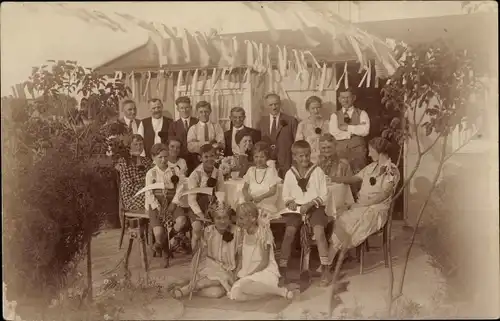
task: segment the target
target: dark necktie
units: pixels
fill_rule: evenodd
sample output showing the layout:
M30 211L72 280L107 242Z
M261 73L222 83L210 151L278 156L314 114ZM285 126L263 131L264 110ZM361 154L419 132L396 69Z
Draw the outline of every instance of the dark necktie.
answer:
M276 127L276 116L273 116L273 120L271 130L271 137L273 140L276 139L277 128Z
M186 131L189 129L189 125L187 120L184 120L184 123Z
M209 141L209 136L208 123L205 123L204 126L204 141L207 142Z
M133 120L130 120L129 125L128 127L131 132L133 131L133 127L132 126Z

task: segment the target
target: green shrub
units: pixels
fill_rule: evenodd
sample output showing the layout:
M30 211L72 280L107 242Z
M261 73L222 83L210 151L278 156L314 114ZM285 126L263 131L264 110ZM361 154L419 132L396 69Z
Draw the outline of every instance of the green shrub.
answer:
M48 299L64 285L66 278L85 247L88 234L96 231L102 219L102 204L106 204L106 195L107 181L99 169L73 159L69 153L65 154L49 149L44 157L35 163L23 167L22 161L18 163L23 168L10 168L5 178L8 183L4 189L4 248L5 276L9 295L33 297L42 295Z

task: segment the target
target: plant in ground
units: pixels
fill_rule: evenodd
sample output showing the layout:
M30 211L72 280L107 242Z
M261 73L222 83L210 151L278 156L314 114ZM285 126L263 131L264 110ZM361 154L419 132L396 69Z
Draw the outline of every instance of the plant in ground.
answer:
M24 305L34 305L34 300L43 305L50 301L66 283L78 260L87 255L87 289L83 296L92 299L92 284L90 243L102 220L109 194L109 172L94 161L96 155L104 154L108 145L107 139L109 118L117 113L119 100L127 96L130 91L119 81L109 80L71 61L60 61L34 69L27 86L37 98L31 101L2 99L2 106L11 112L2 116L2 137L3 149L2 158L4 169L4 242L5 273L9 299L13 299ZM79 92L89 101L86 114L75 108L74 101L69 97Z
M483 85L477 73L474 58L465 51L452 50L445 42L439 41L431 44L425 44L412 47L402 44L398 44L395 49L400 66L382 90L383 96L383 102L387 108L398 111L402 116L393 120L395 125L383 132L383 136L399 144L402 153L403 143L417 146L417 159L414 168L406 177L401 187L396 191L393 202L398 198L407 187L419 168L424 157L428 154L434 152L436 145L438 162L432 185L424 202L420 208L410 244L406 252L403 270L395 295L394 291L394 276L391 259L389 266L390 283L388 297L388 314L393 313L393 303L403 295L403 288L408 261L423 214L435 189L445 162L470 141L478 131L476 124L481 111L474 98L480 97L484 89ZM450 137L454 131L472 133L455 149L450 148ZM390 248L390 233L393 219L389 215L389 250ZM424 144L423 140L429 141Z

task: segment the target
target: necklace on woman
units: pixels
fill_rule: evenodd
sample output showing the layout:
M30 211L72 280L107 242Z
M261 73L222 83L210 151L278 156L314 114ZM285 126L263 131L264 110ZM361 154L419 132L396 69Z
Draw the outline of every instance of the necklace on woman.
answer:
M255 169L254 176L256 183L260 185L264 180L266 176L267 172L267 166L264 171L264 174L260 182L257 179L257 170L258 168Z

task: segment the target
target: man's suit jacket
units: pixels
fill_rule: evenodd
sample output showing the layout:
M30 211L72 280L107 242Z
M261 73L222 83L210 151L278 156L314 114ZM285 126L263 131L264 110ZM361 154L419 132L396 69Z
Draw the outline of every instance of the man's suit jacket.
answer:
M224 156L233 156L232 145L232 133L233 129L231 125L231 127L229 130L224 132L225 144ZM241 130L246 129L244 130L249 130L252 134L253 143L255 144L261 140L261 132L258 130L245 126Z
M187 164L188 168L188 173L189 173L196 168L198 162L198 158L196 154L189 153L187 147L187 134L188 130L186 129L184 124L181 118L173 122L170 126L168 130L168 137L174 137L178 138L181 142L181 152L180 157L184 158ZM191 117L188 126L189 128L197 123L198 119L194 117Z
M118 122L123 124L127 127L128 127L127 123L126 123L124 118L122 117L121 116L118 120ZM139 126L141 122L139 119L134 119L134 122L135 120L137 131L139 128ZM137 134L137 132L132 132L129 134Z
M276 159L279 176L283 178L287 170L291 167L292 161L291 147L295 140L298 123L296 118L280 112L277 131L276 138L271 137L270 128L270 115L262 116L258 128L262 134L262 140L266 141L275 147L274 151L271 154L273 159Z

